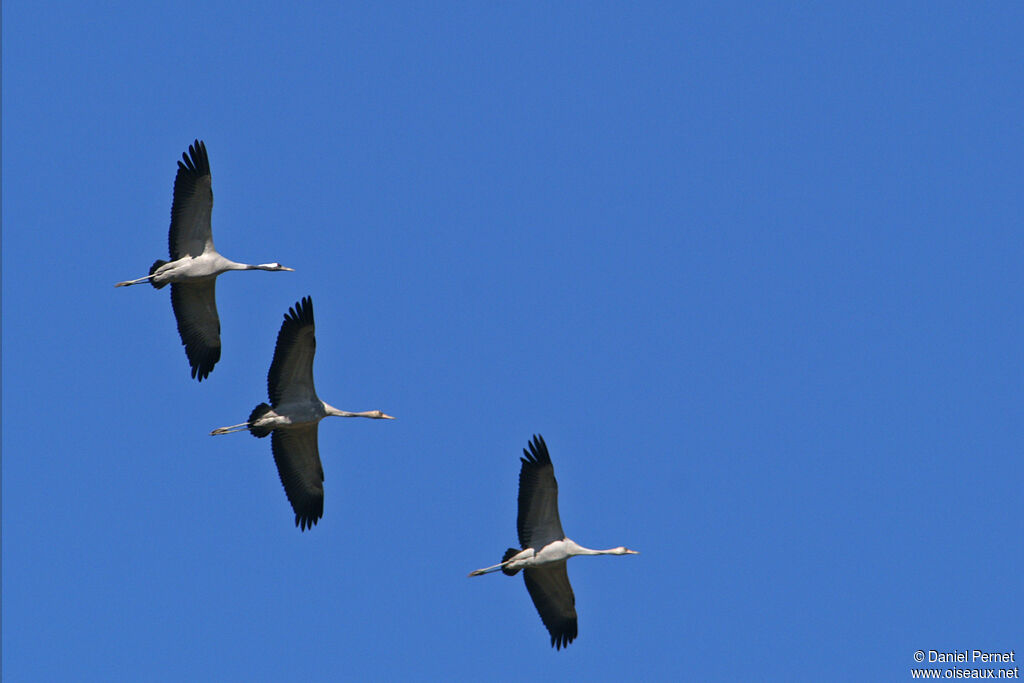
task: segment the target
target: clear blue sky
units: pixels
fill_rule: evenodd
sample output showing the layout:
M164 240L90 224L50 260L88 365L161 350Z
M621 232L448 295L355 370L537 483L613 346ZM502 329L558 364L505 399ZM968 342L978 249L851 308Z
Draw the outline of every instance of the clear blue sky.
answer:
M539 679L906 680L917 649L1024 650L1021 454L1024 441L1024 127L1024 11L1019 3L536 3L378 4L370 9L331 3L8 3L3 4L3 679L15 681L393 679ZM266 440L208 436L210 428L242 421L261 400L281 315L307 293L316 303L319 395L343 410L385 409L396 422L326 420L319 431L326 486L325 518L309 533L296 530ZM215 244L235 261L285 263L294 273L228 273L217 284L224 355L207 382L191 381L166 290L112 287L164 257L175 162L195 137L206 140L213 172ZM631 546L640 556L571 560L580 638L555 653L519 577L466 578L514 544L518 455L533 432L545 435L561 487L561 516L569 536L588 547Z

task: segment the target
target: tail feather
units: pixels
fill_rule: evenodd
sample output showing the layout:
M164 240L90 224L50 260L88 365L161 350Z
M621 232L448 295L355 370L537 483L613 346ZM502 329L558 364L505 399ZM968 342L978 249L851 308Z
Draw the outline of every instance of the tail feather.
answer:
M154 262L149 271L148 275L153 275L155 272L157 270L164 265L166 265L167 261L159 260L159 259ZM152 278L150 281L154 288L159 289L163 288L167 283L165 282L158 285Z
M254 408L248 419L250 433L257 438L261 438L265 437L271 433L272 429L265 427L257 427L253 425L254 422L271 410L271 406L265 403L261 403Z
M506 562L521 551L514 548L508 548L502 558L502 563ZM520 569L509 569L505 567L502 567L501 571L506 575L512 576L516 574Z

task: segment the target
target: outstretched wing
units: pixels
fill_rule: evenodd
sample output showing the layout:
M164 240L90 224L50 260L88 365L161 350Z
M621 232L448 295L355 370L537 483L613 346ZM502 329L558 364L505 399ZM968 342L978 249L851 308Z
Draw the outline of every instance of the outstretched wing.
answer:
M197 257L206 251L214 251L212 238L211 217L213 201L211 172L204 142L196 140L182 156L183 160L178 162L178 169L175 181L169 235L169 250L172 261L187 256Z
M295 523L303 531L314 526L323 515L324 492L323 487L324 474L318 451L318 424L312 423L301 427L277 429L272 432L272 448L275 461L287 497L295 513Z
M524 449L519 481L517 531L522 549L531 548L539 550L552 541L561 540L565 537L559 518L557 495L558 491L552 465L545 442L540 435L535 435L529 445L529 450Z
M574 594L568 579L566 561L524 569L524 580L533 602L545 626L549 632L552 646L559 649L571 643L577 636L577 617Z
M215 279L202 281L171 284L171 299L180 337L190 364L192 377L201 381L208 376L221 356L220 326L215 299Z
M286 313L278 335L273 359L268 375L268 393L271 405L275 407L282 403L309 402L315 398L315 390L312 371L316 345L315 338L315 326L311 298L306 296Z

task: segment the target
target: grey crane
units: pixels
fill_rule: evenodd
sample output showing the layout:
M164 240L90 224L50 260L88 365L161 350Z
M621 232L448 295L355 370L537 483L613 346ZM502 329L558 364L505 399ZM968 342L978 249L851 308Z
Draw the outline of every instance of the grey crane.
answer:
M519 483L517 527L521 549L510 548L506 551L500 564L470 572L470 577L499 571L511 576L522 570L525 584L542 621L549 632L552 646L558 649L567 646L577 637L577 617L574 594L567 575L567 559L580 555L622 555L639 553L621 546L605 550L596 550L583 547L566 537L561 525L557 502L558 488L546 443L540 435L535 435L522 456Z
M251 265L232 261L220 255L214 247L211 225L213 199L209 161L204 142L197 139L179 161L175 180L168 242L171 261L155 260L147 276L117 283L116 288L149 282L157 290L171 283L171 300L180 337L190 364L192 377L200 381L208 376L221 356L220 324L216 306L215 289L217 276L225 272L239 270L294 271L278 263Z
M272 363L267 378L270 403L259 403L246 422L212 430L212 436L247 430L259 439L272 434L272 451L286 495L295 513L295 524L303 531L314 526L323 515L324 491L323 487L324 475L318 449L318 423L326 416L395 419L381 411L349 412L336 409L318 398L313 381L313 363L316 345L312 300L307 295L286 313L278 335Z

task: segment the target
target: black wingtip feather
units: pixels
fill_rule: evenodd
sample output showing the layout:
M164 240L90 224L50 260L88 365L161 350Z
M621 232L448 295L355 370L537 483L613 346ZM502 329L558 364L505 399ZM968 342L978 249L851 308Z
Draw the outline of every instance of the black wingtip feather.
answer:
M267 403L261 403L254 408L248 419L250 433L257 438L263 438L269 435L273 429L266 427L257 427L252 424L272 409Z
M301 325L309 325L314 324L314 319L312 302L310 296L305 296L291 308L284 316L285 321L297 323Z
M520 552L520 551L514 548L508 548L502 558L502 563L506 562ZM511 569L504 567L500 570L506 575L513 576L518 573L519 569Z
M551 645L557 650L567 646L574 641L577 636L577 623L574 621L567 630L557 633L551 635Z
M304 515L296 514L295 519L295 524L303 532L308 529L312 529L319 521L319 517L311 515Z
M183 343L191 368L191 377L200 382L209 376L217 362L220 360L221 352L221 346L212 347L212 348L197 344Z
M182 157L183 161L178 162L179 168L192 174L198 177L210 174L210 169L207 151L203 141L196 139L193 144L189 146L187 154L183 152Z
M317 498L306 502L302 511L295 513L295 524L302 531L313 528L323 516L323 496Z
M540 465L551 464L550 458L546 444L542 436L536 433L528 444L529 450L523 449L524 457L520 459L523 463Z

